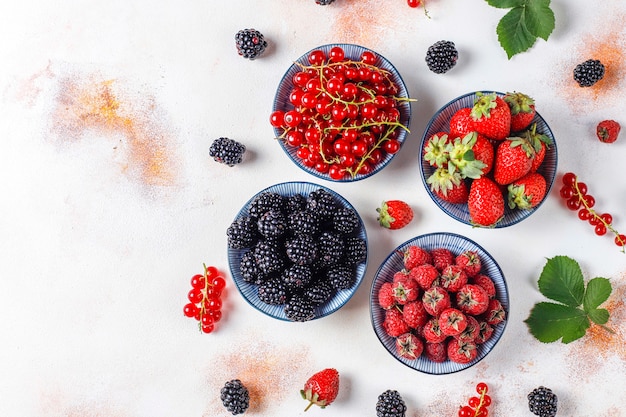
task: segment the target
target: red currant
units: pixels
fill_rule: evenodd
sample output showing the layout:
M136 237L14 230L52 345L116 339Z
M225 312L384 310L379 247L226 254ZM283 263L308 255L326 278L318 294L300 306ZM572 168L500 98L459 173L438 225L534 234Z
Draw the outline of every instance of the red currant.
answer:
M605 225L601 223L600 223L595 226L595 234L599 236L605 235L607 231L607 229Z
M212 279L211 284L215 290L220 291L220 292L225 288L226 284L226 283L225 279L221 276L217 276Z
M589 220L589 219L591 215L589 211L585 208L581 208L578 212L578 216L580 220L585 221Z
M589 195L585 195L581 198L583 198L587 207L592 208L595 204L595 199L593 196Z
M213 318L213 322L217 322L221 320L222 314L221 310L208 310L204 313L207 315Z
M383 149L389 154L393 154L397 153L400 149L400 145L401 146L399 141L395 139L391 139L386 141L383 145Z
M464 406L459 409L458 417L473 417L474 415L474 411L471 407L467 406Z
M568 199L566 205L567 203L567 207L571 210L574 211L578 210L581 206L581 204L580 200L576 197L571 197L573 198Z
M282 127L282 126L284 122L284 112L279 110L275 110L277 111L272 112L270 116L270 125L276 128Z
M345 53L343 49L339 46L335 46L330 49L329 54L329 60L336 63L341 62L343 61L345 57Z
M214 324L209 324L207 325L201 325L201 328L202 332L208 334L214 331Z
M207 314L203 314L200 320L201 325L205 326L206 325L213 325L214 323L214 318L211 316Z
M346 176L346 170L338 164L332 164L329 168L328 175L329 173L330 178L334 179L335 180L343 180Z
M475 409L476 408L480 405L481 401L480 398L474 396L469 398L468 403L469 406Z
M362 62L369 65L375 65L377 60L376 56L373 52L369 51L364 51L361 55L361 62Z
M191 287L197 289L204 289L206 282L204 276L200 274L195 274L191 279Z
M407 0L409 7L416 8L420 6L421 2L421 0Z
M286 142L290 145L296 147L302 145L304 141L304 138L302 134L298 131L292 130L293 131L289 131L285 137Z
M203 297L204 297L202 291L199 289L195 288L191 290L190 290L188 294L188 298L190 302L194 303L198 303L202 301Z
M185 305L183 311L185 316L188 317L194 317L198 311L198 309L196 305L192 303L189 303Z
M212 298L206 298L204 301L205 308L209 310L220 310L222 306L222 302L220 298L214 297Z
M340 155L344 155L350 153L351 147L350 143L346 141L343 139L337 139L334 143L334 150L336 154Z
M312 65L318 66L323 64L326 58L325 53L321 50L314 50L309 53L308 58L309 63Z
M603 213L605 214L601 214L600 217L604 223L608 225L612 224L612 219L613 221L612 215L608 213Z
M485 394L483 397L483 407L489 407L491 404L491 398L490 396Z
M300 123L302 120L302 114L295 110L290 110L284 114L284 124L288 127L297 127Z
M292 81L295 86L300 87L304 87L308 81L311 77L311 75L306 72L302 71L299 72L298 72L292 77Z
M564 185L560 190L560 196L564 199L568 199L574 196L575 191L574 190L571 186L567 185Z
M585 195L587 193L588 189L586 183L580 182L577 183L577 188L579 192L581 195Z
M574 173L570 172L567 173L563 175L562 181L564 185L573 186L576 182L577 177L576 176Z
M626 245L626 235L622 234L618 234L615 238L614 241L617 246L622 246L622 247Z
M476 388L476 392L481 395L488 392L488 386L486 383L482 382L481 382L477 384Z

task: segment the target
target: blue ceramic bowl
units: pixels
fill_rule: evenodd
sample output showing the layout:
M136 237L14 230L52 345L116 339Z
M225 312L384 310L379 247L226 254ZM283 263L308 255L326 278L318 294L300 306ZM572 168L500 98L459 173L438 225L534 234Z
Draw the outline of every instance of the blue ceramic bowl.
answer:
M549 126L543 117L538 112L532 123L537 123L537 132L544 134L550 139L551 143L547 149L544 161L538 170L546 179L547 187L546 194L542 202L535 207L527 210L511 209L505 204L505 211L504 218L496 224L494 228L501 228L513 225L527 218L541 206L547 197L554 182L557 170L557 145L553 134ZM420 149L423 150L425 144L430 136L440 131L449 131L449 123L453 114L460 109L466 107L472 107L477 96L476 91L456 98L445 105L435 113L427 125L421 141ZM431 198L440 209L451 217L463 223L471 225L467 204L454 204L443 200L433 193L427 183L427 178L436 170L424 158L423 152L420 151L421 176L424 185ZM501 98L504 93L496 92ZM492 91L482 91L487 94Z
M287 70L280 81L273 103L272 112L278 110L287 111L295 108L288 100L293 87L293 76L302 69L302 65L309 65L308 58L309 53L315 50L322 50L327 56L332 47L339 46L344 50L345 58L359 62L362 53L370 50L361 46L350 44L329 44L314 48L297 59ZM389 164L396 154L387 154L368 174L358 174L353 177L347 176L340 180L333 179L326 173L322 173L311 167L304 165L296 153L298 148L287 144L282 140L278 140L282 149L291 160L299 167L315 177L334 182L348 182L361 180L375 174ZM397 70L388 60L374 51L377 57L376 66L388 72L390 78L398 87L398 97L408 98L409 96L407 88L402 78ZM410 101L403 101L396 106L400 112L399 122L408 129L410 123L411 111ZM398 139L402 145L407 137L407 130L398 127L399 131ZM274 128L275 137L280 137L283 133L282 129Z
M228 248L228 259L231 275L239 292L250 305L259 311L269 316L280 320L289 321L284 312L284 305L269 305L259 299L256 285L245 281L240 272L240 262L247 249L243 250ZM247 216L250 205L259 194L266 192L274 192L286 197L301 194L306 197L315 190L322 189L330 193L341 206L356 211L352 205L343 197L334 191L323 186L307 182L286 182L273 185L261 191L250 198L238 213L234 220ZM367 266L367 258L357 266L355 282L351 288L336 292L332 298L315 309L315 320L329 315L338 310L349 301L363 280ZM367 243L367 239L365 225L358 214L360 225L354 235Z
M449 233L431 233L415 237L407 241L391 252L381 265L375 275L371 286L370 299L371 322L377 337L388 352L401 363L413 369L427 374L440 375L454 373L469 368L485 358L498 342L503 334L508 320L509 304L508 288L502 271L493 257L484 249L472 240L460 235ZM506 320L494 326L493 334L488 340L478 346L478 355L474 360L466 364L461 364L448 360L439 363L431 361L423 355L416 359L410 360L399 356L396 351L395 339L387 334L383 327L386 312L378 305L378 294L381 287L385 282L392 282L394 273L404 268L403 253L411 245L417 245L429 251L438 248L446 248L456 256L466 250L475 250L479 255L482 262L482 268L481 272L490 277L495 284L496 292L496 297L501 303L506 313Z

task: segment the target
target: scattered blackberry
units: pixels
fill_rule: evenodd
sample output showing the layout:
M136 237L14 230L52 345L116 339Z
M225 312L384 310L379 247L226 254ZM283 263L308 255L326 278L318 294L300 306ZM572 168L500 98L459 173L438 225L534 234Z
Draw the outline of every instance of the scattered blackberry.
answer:
M287 197L285 205L285 209L287 213L292 213L297 212L303 210L306 206L306 197L299 193L298 193L291 196Z
M307 235L316 236L320 231L320 220L318 215L314 212L310 210L303 210L292 213L288 218L288 227L289 231L296 235Z
M604 77L605 71L605 66L598 60L590 59L586 61L577 65L573 72L574 80L582 87L588 87L593 85L599 81Z
M307 209L317 213L322 219L328 219L334 213L338 206L336 201L334 197L331 193L324 189L318 189L310 193L307 199Z
M292 265L284 270L281 276L287 288L292 293L300 292L306 287L310 284L313 278L313 274L309 266L301 265Z
M260 271L264 274L269 274L281 271L285 265L285 259L283 253L283 251L279 245L270 241L259 241L254 249L254 257Z
M324 5L329 5L335 1L336 0L315 0L316 4L326 6Z
M264 281L265 276L260 270L256 262L253 251L248 251L242 255L240 263L240 272L242 276L243 280L249 283L258 285Z
M355 265L359 264L365 261L367 257L367 246L366 241L358 237L349 237L351 236L345 238L345 249L344 258L347 263Z
M301 236L297 236L286 243L286 254L288 259L296 265L309 265L314 263L318 257L318 248L316 243L312 236L308 235L303 235Z
M343 290L351 288L355 282L355 272L354 267L342 264L336 265L328 269L326 273L328 282L337 290Z
M209 151L209 155L216 161L227 165L231 167L242 162L246 147L242 144L234 140L225 137L221 137L214 140L211 145Z
M241 249L250 248L254 246L258 238L257 227L254 220L251 217L246 216L239 218L231 223L226 232L228 240L228 247L232 249Z
M257 223L259 233L266 238L277 238L281 236L285 233L287 226L287 222L284 214L280 211L273 209L268 211L260 217Z
M250 216L258 218L270 210L283 210L285 203L285 197L277 193L273 192L266 191L259 194L254 199L250 204L249 208L249 212Z
M357 230L360 225L360 221L356 212L352 209L345 207L337 209L333 214L332 221L333 228L338 232L344 234L350 234Z
M267 46L267 42L262 34L258 31L254 29L242 29L235 36L237 50L239 55L248 59L253 60L261 55L265 50Z
M388 390L379 395L376 405L376 413L377 417L404 417L407 409L405 402L397 390Z
M308 299L300 295L293 295L287 303L284 308L284 312L287 318L291 321L299 322L303 322L311 320L315 317L315 308L312 302Z
M345 245L343 238L338 234L326 231L320 234L318 241L319 258L322 266L325 267L339 263L344 255Z
M258 286L258 296L261 301L267 304L274 305L284 305L287 301L287 288L285 284L282 279L278 278L272 278Z
M442 74L447 72L455 66L458 58L458 52L453 42L444 40L442 40L435 43L428 48L425 59L428 67L430 70L438 74Z
M248 390L239 379L235 379L225 383L221 390L221 401L228 411L235 415L244 413L249 408L249 394Z
M318 306L323 304L327 301L334 295L335 291L334 287L325 281L321 281L316 283L310 287L306 288L303 295L307 298L312 302L314 306Z
M552 417L556 415L558 398L550 389L542 386L540 386L528 394L529 409L534 414L541 417Z

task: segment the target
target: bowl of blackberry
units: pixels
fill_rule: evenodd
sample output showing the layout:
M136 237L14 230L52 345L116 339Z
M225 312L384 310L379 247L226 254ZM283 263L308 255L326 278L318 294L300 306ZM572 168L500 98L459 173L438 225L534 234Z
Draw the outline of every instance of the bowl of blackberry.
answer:
M430 197L441 210L452 218L474 227L501 228L517 224L537 211L548 196L556 176L558 157L555 138L546 120L537 112L535 102L529 95L519 92L500 92L480 91L465 94L448 102L433 115L424 132L421 143L420 161L422 181Z
M485 358L501 338L506 327L509 304L508 290L504 275L494 258L482 247L466 237L451 233L430 233L410 239L393 250L383 262L374 276L370 292L371 322L376 335L386 350L397 360L408 367L427 374L449 374L467 369Z
M276 92L270 117L270 123L282 149L297 166L316 177L330 181L346 182L364 179L382 170L400 150L407 136L411 113L411 103L405 83L396 68L383 56L369 49L354 44L328 44L312 49L297 59L287 70L280 81Z
M361 218L353 206L343 197L329 188L307 182L286 182L273 185L261 191L248 200L226 230L228 242L228 258L231 274L240 293L249 304L264 314L277 319L294 322L304 322L324 317L340 309L352 296L362 281L366 270L368 254L366 230Z

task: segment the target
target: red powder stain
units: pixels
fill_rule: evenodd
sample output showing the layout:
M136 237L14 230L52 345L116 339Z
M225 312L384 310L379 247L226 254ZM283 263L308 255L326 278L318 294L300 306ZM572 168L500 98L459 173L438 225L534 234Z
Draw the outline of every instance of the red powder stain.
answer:
M95 401L73 402L60 393L51 391L52 392L43 393L40 399L40 407L43 415L51 415L67 417L128 417L129 414L112 405Z
M211 360L211 364L207 368L207 380L211 401L202 417L211 417L224 414L225 409L220 399L220 390L227 381L238 378L248 390L250 397L250 406L245 415L263 414L271 411L271 407L279 407L282 399L288 395L299 395L299 391L308 377L306 370L302 370L301 366L309 355L307 346L296 346L274 345L268 342L252 340L235 343L232 347L231 351Z
M169 186L176 182L176 163L171 151L171 136L162 125L153 98L130 93L112 79L104 79L92 75L68 77L61 80L59 92L52 115L53 129L59 140L72 142L90 137L90 133L98 134L115 140L116 144L123 137L123 146L112 148L116 152L121 152L120 148L124 148L126 152L122 166L122 172L136 176L141 181L148 186Z
M35 105L37 99L44 89L41 82L47 80L54 78L54 74L51 68L50 62L45 68L20 81L13 92L14 96L16 100L25 104L26 106L31 107Z

